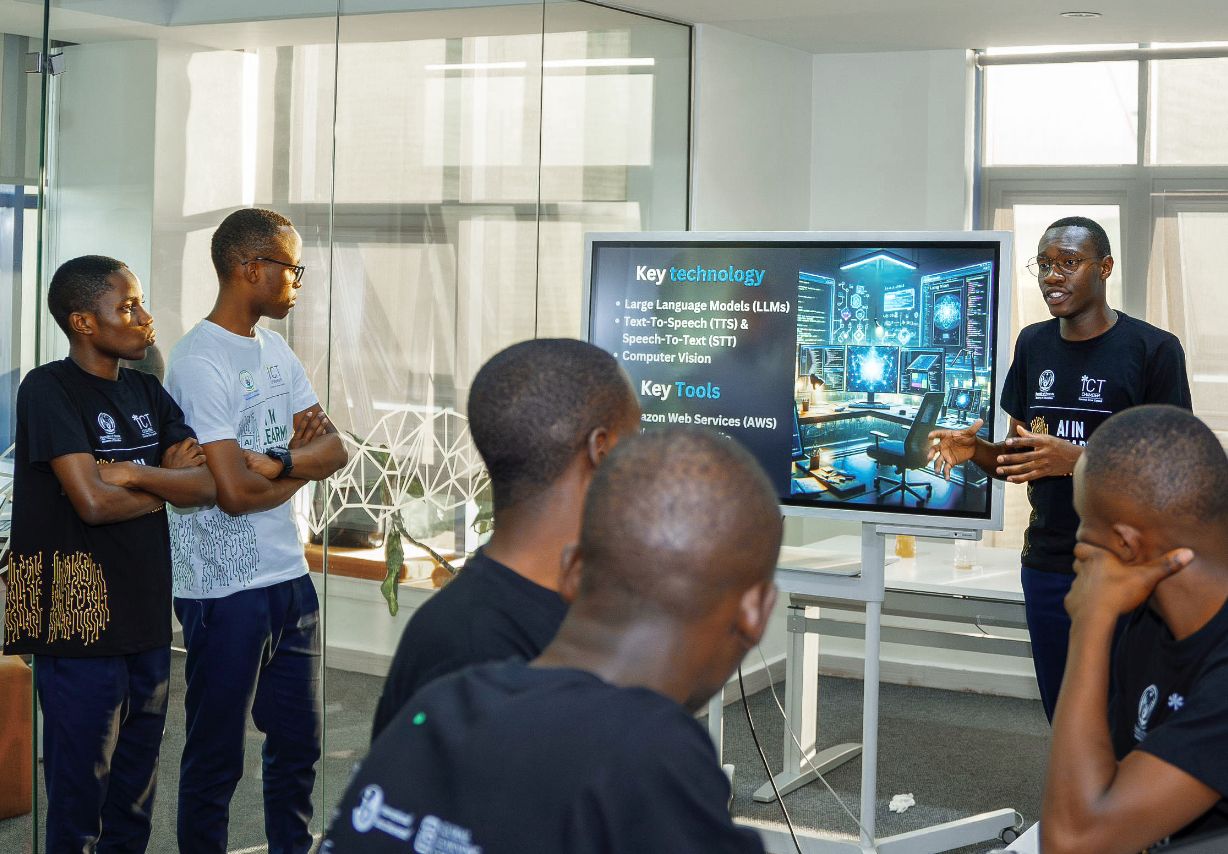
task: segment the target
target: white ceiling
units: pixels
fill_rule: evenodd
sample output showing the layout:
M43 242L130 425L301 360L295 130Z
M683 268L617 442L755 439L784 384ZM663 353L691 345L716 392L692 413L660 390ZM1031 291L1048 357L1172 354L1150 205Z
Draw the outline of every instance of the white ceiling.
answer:
M813 53L854 52L1076 44L1184 42L1228 39L1228 0L904 0L610 0L610 4L682 21L706 23ZM245 0L52 0L53 35L68 42L127 38L183 39L217 44L282 38L304 27L327 37L337 0L263 0L256 6ZM455 33L513 31L540 21L530 0L340 0L342 12L386 13L347 15L350 29L367 30L360 21L393 38L401 34L459 30ZM41 28L41 0L0 0L0 31L37 35ZM572 7L583 18L601 14L592 7L562 0L549 0L552 17L567 18ZM1097 19L1066 19L1061 11L1090 10L1104 13ZM239 23L250 16L265 20Z
M626 0L626 6L678 20L707 23L813 53L1077 44L1175 42L1228 40L1228 3L1223 0L989 0L719 0ZM1100 11L1103 17L1092 19L1069 19L1059 16L1062 11Z

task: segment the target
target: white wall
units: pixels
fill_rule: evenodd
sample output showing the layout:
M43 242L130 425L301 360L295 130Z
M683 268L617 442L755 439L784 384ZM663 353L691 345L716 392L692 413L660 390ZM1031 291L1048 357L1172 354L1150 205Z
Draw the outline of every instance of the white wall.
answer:
M970 226L973 153L973 68L969 52L961 50L817 55L813 63L813 129L810 227L817 229L962 229Z
M812 55L709 25L695 25L694 54L691 222L692 230L806 230L809 218ZM760 646L779 679L785 648L785 600L783 596ZM762 661L753 652L744 663L748 691L765 686ZM736 698L736 691L725 690L727 703Z
M51 187L52 261L56 263L84 254L105 254L126 262L150 292L151 248L153 205L154 116L150 106L154 100L157 46L147 40L76 45L65 48L66 71L55 79L59 132L54 141Z
M812 55L708 25L695 26L695 57L692 180L692 228L696 230L805 230L809 224Z

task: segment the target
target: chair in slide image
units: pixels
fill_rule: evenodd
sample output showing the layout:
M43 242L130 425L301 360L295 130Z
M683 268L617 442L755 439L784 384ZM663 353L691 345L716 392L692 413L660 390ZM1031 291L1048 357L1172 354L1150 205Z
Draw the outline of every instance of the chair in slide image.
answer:
M899 479L877 475L874 482L877 491L882 483L892 485L887 490L879 492L879 499L885 498L897 492L901 494L901 505L905 500L905 493L914 496L921 505L927 502L932 495L932 484L921 481L907 481L907 470L925 468L928 463L928 434L935 429L941 414L944 397L943 392L930 392L925 394L907 434L903 441L889 439L886 433L871 430L875 445L867 449L867 454L878 466L893 466ZM925 489L925 495L921 495L920 489Z

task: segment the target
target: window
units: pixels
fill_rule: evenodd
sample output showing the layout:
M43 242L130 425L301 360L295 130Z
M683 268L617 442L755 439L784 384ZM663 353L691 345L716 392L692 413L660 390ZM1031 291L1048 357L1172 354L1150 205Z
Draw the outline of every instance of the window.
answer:
M985 70L985 165L1086 165L1131 164L1137 162L1138 96L1138 62L1092 62L1066 65L993 66Z
M1010 65L1021 51L983 53L982 153L979 174L979 226L1012 230L1015 235L1015 330L1048 316L1035 287L1035 279L1022 270L1045 226L1059 217L1076 213L1094 218L1108 230L1117 264L1109 283L1109 304L1176 333L1184 345L1196 413L1228 438L1228 337L1218 329L1228 303L1216 278L1221 248L1228 242L1228 108L1221 94L1228 83L1228 52L1223 45L1180 46L1147 51L1131 46L1090 46L1079 61L1037 62L1042 49L1031 50L1025 64ZM999 545L1017 545L1027 520L1024 490L1009 487L1006 504L1007 531L992 536ZM1077 93L1073 101L1056 97L1057 93Z

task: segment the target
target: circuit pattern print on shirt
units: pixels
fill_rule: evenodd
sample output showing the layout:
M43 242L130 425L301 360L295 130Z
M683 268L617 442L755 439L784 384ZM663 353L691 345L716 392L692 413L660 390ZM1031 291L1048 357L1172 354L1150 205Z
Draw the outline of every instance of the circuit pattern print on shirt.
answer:
M87 646L97 641L109 623L110 619L106 580L100 566L86 552L75 552L63 555L57 551L53 556L53 567L50 612L48 622L48 643L76 638Z
M40 634L43 614L40 597L42 578L42 552L30 555L12 554L7 581L6 602L4 616L4 636L11 641L27 637L38 638Z
M215 508L189 515L173 517L170 527L170 537L176 586L189 590L193 584L193 550L205 569L200 580L203 593L207 595L216 587L241 587L251 583L261 562L253 523L244 516L235 517ZM202 524L202 517L206 516L208 524Z

